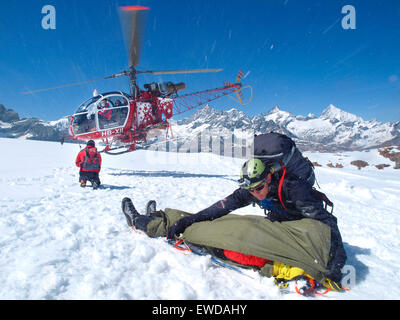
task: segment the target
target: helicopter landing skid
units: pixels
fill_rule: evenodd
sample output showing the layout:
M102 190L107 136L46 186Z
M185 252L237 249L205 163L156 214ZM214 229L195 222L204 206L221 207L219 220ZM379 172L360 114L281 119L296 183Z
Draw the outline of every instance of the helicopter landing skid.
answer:
M118 155L134 151L138 150L142 150L146 149L151 146L154 142L155 141L153 141L149 143L139 144L132 144L119 146L111 148L107 146L106 148L99 152L103 152L110 155ZM115 152L113 151L118 150L120 149L126 149L124 150Z
M116 152L110 152L110 149L109 151L106 151L104 150L105 153L109 155L119 155L130 152L132 151L127 150ZM115 150L116 149L111 149L111 150Z
M118 155L130 152L136 150L137 150L135 144L125 145L112 148L111 148L108 146L98 153L103 153L103 152L110 155ZM119 150L120 149L126 149L121 151L116 152L112 152L115 150Z

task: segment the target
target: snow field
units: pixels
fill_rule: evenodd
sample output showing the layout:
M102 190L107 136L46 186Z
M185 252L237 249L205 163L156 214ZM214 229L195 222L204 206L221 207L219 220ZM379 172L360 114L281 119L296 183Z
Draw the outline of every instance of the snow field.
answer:
M347 264L355 269L355 286L346 294L332 293L322 297L306 298L293 293L283 295L270 279L260 277L256 272L245 270L243 274L214 266L207 257L185 254L173 248L162 239L151 239L128 228L120 207L123 196L131 197L138 211L143 212L148 200L155 199L159 208L172 207L195 213L231 193L237 186L238 173L242 161L209 154L180 154L146 151L139 151L118 156L103 155L103 168L100 176L104 188L95 191L90 188L80 188L78 182L78 168L73 164L79 149L78 145L10 139L0 139L0 144L8 155L0 160L0 289L0 299L207 299L399 299L400 243L399 237L400 171L389 168L378 170L372 166L359 170L351 165L341 169L325 167L327 162L346 159L348 163L359 158L360 154L307 154L312 161L317 161L325 166L316 168L317 179L322 189L335 204L334 213L338 220L348 258ZM235 212L242 214L263 214L262 210L249 206ZM370 161L384 163L384 159L372 150L368 155ZM388 291L388 283L393 284Z

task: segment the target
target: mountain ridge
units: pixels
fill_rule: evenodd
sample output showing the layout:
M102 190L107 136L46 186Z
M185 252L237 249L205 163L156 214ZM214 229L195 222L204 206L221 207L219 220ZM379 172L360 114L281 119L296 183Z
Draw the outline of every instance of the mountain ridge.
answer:
M173 131L178 133L179 137L184 140L189 140L200 133L207 130L226 137L230 135L240 136L244 132L250 132L256 134L266 133L271 131L283 133L294 139L301 150L306 151L320 151L325 152L362 150L400 144L400 121L394 123L390 122L382 123L374 119L366 121L358 116L343 110L331 104L323 110L318 117L311 113L306 116L296 115L281 109L276 105L268 111L254 116L247 115L244 111L233 108L226 111L214 109L207 104L188 117L177 121L173 120ZM54 141L59 141L63 135L68 123L66 118L53 121L45 121L35 118L28 118L20 119L18 113L11 109L7 109L0 103L0 137Z
M226 111L216 110L208 105L199 110L190 117L176 122L179 126L183 127L187 134L199 127L211 130L217 128L224 134L238 130L253 130L256 135L272 131L285 134L293 138L302 150L317 151L363 150L385 146L389 144L400 144L400 120L396 123L382 123L376 120L365 121L360 117L345 111L331 104L317 116L310 114L306 116L296 115L280 109L279 106L275 106L268 111L251 117L239 110L233 109Z

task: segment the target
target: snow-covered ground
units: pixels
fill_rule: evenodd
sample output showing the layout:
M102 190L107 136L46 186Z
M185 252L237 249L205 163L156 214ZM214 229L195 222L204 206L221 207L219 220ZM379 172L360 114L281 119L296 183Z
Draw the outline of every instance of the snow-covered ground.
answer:
M271 278L263 278L253 271L248 271L244 274L214 266L207 257L185 254L173 248L162 239L151 239L128 228L120 207L121 199L126 196L131 197L139 211L143 211L147 200L156 199L159 208L172 207L195 213L231 193L237 186L236 181L242 160L216 156L211 154L182 154L147 151L139 151L118 156L104 155L101 176L103 188L95 191L90 188L82 189L78 183L78 169L74 164L79 145L0 138L0 147L3 151L0 160L0 278L0 299L232 299L400 299L400 170L393 169L393 164L375 151L334 154L305 153L310 159L324 165L315 169L322 190L334 201L336 215L348 256L349 276L355 283L348 293L334 293L314 298L308 298L295 294L281 294ZM371 164L389 163L392 167L379 170L371 165L360 170L348 164L354 160L365 160ZM237 211L241 214L263 214L259 208L250 206ZM328 162L345 164L344 168L327 168Z

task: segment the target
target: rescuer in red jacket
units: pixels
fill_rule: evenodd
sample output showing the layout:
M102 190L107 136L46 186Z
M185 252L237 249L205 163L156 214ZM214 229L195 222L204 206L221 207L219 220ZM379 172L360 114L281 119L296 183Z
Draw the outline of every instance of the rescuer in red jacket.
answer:
M87 181L91 181L93 189L97 189L101 183L99 178L99 174L101 167L102 159L100 153L98 153L93 140L89 140L86 147L78 153L76 160L76 166L80 168L80 172L79 181L82 187L86 187Z

